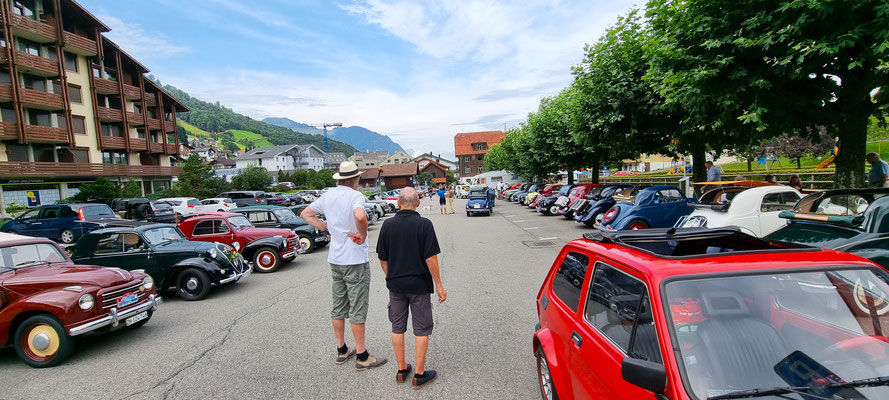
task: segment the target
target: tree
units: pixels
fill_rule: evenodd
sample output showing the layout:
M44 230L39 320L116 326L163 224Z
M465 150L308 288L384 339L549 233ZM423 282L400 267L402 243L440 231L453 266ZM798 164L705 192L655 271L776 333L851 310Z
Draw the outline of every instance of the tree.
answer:
M125 183L120 193L120 197L141 197L142 193L141 186L139 182L131 179Z
M666 103L688 112L683 121L687 140L694 140L719 150L733 143L745 143L754 138L769 138L785 133L814 138L824 126L830 137L839 137L835 185L844 187L864 185L863 156L866 150L867 125L870 117L885 118L889 96L882 89L889 81L889 4L884 0L830 0L810 1L788 0L649 0L647 14L656 39L650 79L666 97Z
M454 184L458 181L453 170L448 169L446 172L446 183L450 185L450 184Z
M178 183L174 189L176 194L183 197L198 197L200 198L214 196L221 192L216 191L220 184L218 180L223 179L216 177L211 166L204 161L201 157L193 153L180 164L184 171L178 176Z
M427 172L423 172L418 174L416 178L418 183L419 184L423 185L427 185L432 183L433 176L431 173Z
M334 171L327 169L323 169L318 171L316 175L319 179L321 183L321 188L327 187L331 187L336 186L336 181L337 180L333 179Z
M250 165L242 170L232 178L232 186L239 190L266 190L272 182L272 178L265 168L254 165Z
M113 182L107 178L103 177L99 177L93 182L82 184L79 188L79 192L70 198L78 202L97 199L108 199L120 197L120 188Z

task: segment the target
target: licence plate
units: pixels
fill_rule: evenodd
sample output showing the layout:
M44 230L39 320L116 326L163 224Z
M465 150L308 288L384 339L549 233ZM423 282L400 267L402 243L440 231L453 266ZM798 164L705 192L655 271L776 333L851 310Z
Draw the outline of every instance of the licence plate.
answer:
M148 311L144 311L134 316L125 319L125 326L129 326L138 322L144 320L148 318Z
M477 209L482 207L481 206L480 204L479 204L474 204L473 207Z
M117 306L118 308L122 308L128 306L137 302L138 301L138 297L135 293L129 292L131 293L127 293L123 296L117 301Z

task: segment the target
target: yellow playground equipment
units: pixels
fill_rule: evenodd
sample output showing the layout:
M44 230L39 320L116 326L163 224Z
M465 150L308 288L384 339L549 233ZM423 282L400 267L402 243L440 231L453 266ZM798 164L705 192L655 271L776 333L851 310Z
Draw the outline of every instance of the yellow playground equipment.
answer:
M830 157L827 158L819 164L816 168L817 169L824 169L826 168L834 162L837 154L838 154L838 147L835 147Z

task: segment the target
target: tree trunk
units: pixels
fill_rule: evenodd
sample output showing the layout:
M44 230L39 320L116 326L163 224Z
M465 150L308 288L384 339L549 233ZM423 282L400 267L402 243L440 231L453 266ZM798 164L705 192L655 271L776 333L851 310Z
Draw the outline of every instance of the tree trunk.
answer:
M851 74L843 77L843 86L847 88L841 96L842 105L840 109L844 116L844 122L837 127L838 145L838 152L835 159L836 169L834 184L835 188L845 188L864 187L867 183L865 178L864 161L867 150L867 126L873 105L871 100L870 91L865 84L867 83L863 73Z
M594 160L591 167L591 177L592 183L596 183L596 184L600 182L599 176L601 167L600 164L598 160Z
M693 182L707 182L707 172L705 164L706 160L706 149L702 144L700 146L696 146L692 149L693 165L693 171L692 178ZM699 185L694 186L695 197L699 197L701 194L701 186Z
M752 161L750 157L746 158L747 170L748 172L752 172Z
M796 162L799 170L800 168L801 170L801 157L797 157Z
M570 185L574 184L574 178L573 169L569 168L568 170L567 168L567 172L568 178L567 176L568 182L569 186Z

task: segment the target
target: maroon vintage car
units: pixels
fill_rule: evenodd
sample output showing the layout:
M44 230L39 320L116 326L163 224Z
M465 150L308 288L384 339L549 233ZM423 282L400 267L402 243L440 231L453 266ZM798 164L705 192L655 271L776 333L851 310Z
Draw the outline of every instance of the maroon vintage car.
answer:
M0 345L11 344L20 358L31 367L52 367L62 362L73 352L74 337L93 331L142 326L149 320L162 299L157 294L152 278L143 273L91 266L75 265L64 251L55 243L47 239L0 233Z

